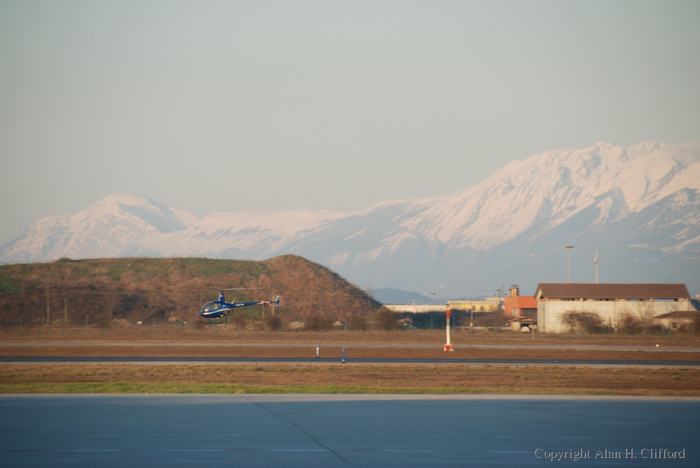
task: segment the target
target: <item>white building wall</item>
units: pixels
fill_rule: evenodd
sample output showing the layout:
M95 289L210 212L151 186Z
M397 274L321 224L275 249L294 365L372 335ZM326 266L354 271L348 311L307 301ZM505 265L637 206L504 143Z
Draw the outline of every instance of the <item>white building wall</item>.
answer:
M581 312L593 312L598 314L603 320L606 325L616 329L622 317L628 314L643 321L651 323L652 317L669 312L680 310L689 310L690 306L688 299L682 299L677 301L635 301L619 300L611 301L581 300L568 301L560 300L544 300L538 301L537 326L539 331L549 333L561 333L568 332L569 328L563 324L562 318L565 313L570 311Z

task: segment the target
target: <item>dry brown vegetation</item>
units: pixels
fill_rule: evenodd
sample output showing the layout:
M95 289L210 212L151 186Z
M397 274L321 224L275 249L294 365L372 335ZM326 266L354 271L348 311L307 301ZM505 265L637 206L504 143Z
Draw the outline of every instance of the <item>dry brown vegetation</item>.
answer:
M8 265L0 266L0 323L9 326L46 325L47 321L54 325L96 325L104 328L134 325L139 322L148 325L167 323L190 325L200 320L199 310L206 301L217 299L219 290L227 288L248 288L228 293L228 300L246 301L269 300L278 295L283 297L279 310L267 309L266 314L277 313L283 321L302 320L309 315L321 314L335 321L353 314L368 316L379 310L381 305L328 269L297 256L285 255L262 262L192 258L158 259L136 258L129 259L61 260L52 263ZM264 326L262 307L251 307L237 312L239 328Z
M433 392L540 394L565 394L700 396L700 369L650 369L628 368L599 369L584 367L522 367L435 365L425 366L326 365L169 365L155 366L129 365L70 364L66 365L0 365L0 392L6 392L8 388L25 388L44 392L47 387L40 384L103 384L114 383L149 384L151 391L162 389L170 391L168 386L187 384L201 387L216 383L215 391L243 392L338 391L435 393Z

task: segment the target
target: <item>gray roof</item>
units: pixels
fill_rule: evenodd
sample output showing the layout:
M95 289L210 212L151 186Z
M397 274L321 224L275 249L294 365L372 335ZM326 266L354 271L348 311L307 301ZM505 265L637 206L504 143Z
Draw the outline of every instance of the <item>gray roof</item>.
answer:
M612 299L690 299L690 294L684 284L633 283L545 283L544 283L539 283L535 297L539 299L596 299L601 300Z

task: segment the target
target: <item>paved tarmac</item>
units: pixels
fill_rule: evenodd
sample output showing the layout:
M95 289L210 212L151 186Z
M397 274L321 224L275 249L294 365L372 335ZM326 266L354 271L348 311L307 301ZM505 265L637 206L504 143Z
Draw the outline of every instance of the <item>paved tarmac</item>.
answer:
M600 467L700 467L700 398L547 397L489 396L296 395L0 395L0 467L84 466L103 467L203 466L212 467L288 467L523 466L560 464Z
M231 347L254 348L307 348L313 354L316 344L312 343L265 343L193 342L162 343L158 342L109 342L105 343L79 342L34 342L30 343L0 343L0 347L38 347L166 347ZM567 345L547 345L525 344L507 345L503 344L487 345L466 345L458 344L452 346L456 349L494 349L527 350L535 349L544 350L570 350L593 351L636 351L659 352L700 352L700 347L640 346ZM442 344L382 344L378 343L366 344L345 344L341 343L333 344L323 343L321 348L371 348L442 349Z

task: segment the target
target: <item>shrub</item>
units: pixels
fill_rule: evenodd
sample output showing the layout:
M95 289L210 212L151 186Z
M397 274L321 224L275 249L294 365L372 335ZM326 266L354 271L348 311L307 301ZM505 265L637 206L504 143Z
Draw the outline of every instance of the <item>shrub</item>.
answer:
M381 308L374 316L374 320L373 321L376 328L380 330L388 331L396 329L398 325L397 316L392 312L385 308Z
M265 323L268 329L271 330L276 331L281 329L282 325L282 321L279 315L268 315L265 319Z
M248 318L244 312L240 311L237 311L231 315L230 320L233 325L239 330L246 330L249 322Z
M304 321L304 326L306 330L327 330L331 329L333 322L332 318L319 314L311 314L306 317Z
M690 328L691 328L695 335L699 335L700 337L700 314L696 315Z
M620 332L626 334L632 335L636 335L640 334L644 331L644 327L641 320L635 317L630 314L624 314L621 319L618 327Z
M364 316L357 314L352 314L348 319L348 326L350 330L357 330L366 331L368 327L368 323Z
M603 320L597 313L591 312L583 312L567 311L562 318L562 322L569 327L572 332L598 333L603 330Z
M103 311L96 314L95 320L95 324L100 328L108 329L112 327L112 314Z
M491 328L499 328L508 324L508 320L502 311L496 311L494 312L480 313L474 317L474 325ZM461 325L469 325L471 320L470 316L465 316L460 319Z

